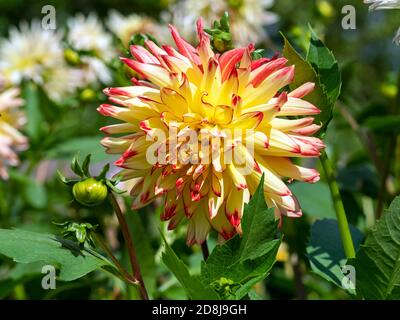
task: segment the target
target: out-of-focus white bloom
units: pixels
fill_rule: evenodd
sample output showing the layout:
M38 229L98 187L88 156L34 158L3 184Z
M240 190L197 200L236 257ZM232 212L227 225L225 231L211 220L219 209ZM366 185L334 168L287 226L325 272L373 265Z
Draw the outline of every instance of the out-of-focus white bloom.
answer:
M227 6L225 0L206 0L202 1L190 0L179 0L171 5L170 6L168 12L163 12L162 15L163 20L171 23L180 29L182 36L190 42L196 38L196 34L193 30L193 26L198 17L202 17L208 27L216 20L220 18L219 14L224 12Z
M197 18L201 16L205 21L207 25L211 25L215 20L219 20L225 11L229 13L231 20L231 28L234 44L238 46L246 45L249 42L261 42L268 39L268 35L263 27L276 23L279 17L275 14L265 10L274 5L274 0L206 0L202 1L194 0L181 0L171 6L170 11L171 18L165 18L172 21L173 24L177 25L186 37L193 39L195 35L190 27L194 24Z
M400 9L400 0L364 0L364 3L370 5L369 9L370 11L377 10L396 9ZM393 42L397 44L398 45L400 45L400 28L399 28L394 38L393 37Z
M158 33L166 28L161 29L159 25L156 21L149 17L136 14L130 14L129 16L125 16L115 10L111 10L107 21L107 25L110 30L119 38L124 46L127 46L132 36L139 33L148 34L158 37L161 35Z
M103 83L110 83L112 79L111 73L109 69L103 61L95 57L89 56L81 56L82 67L81 72L82 80L84 84L88 84L93 83L99 81Z
M30 26L27 22L21 23L19 30L13 26L10 30L8 39L1 42L0 47L0 72L3 73L7 80L13 84L19 84L23 79L32 80L39 84L43 84L47 71L60 67L63 62L63 51L61 43L62 34L48 30L42 29L38 21L33 21Z
M27 139L18 130L26 121L25 114L18 109L23 103L23 100L19 96L19 89L13 88L3 91L3 93L0 87L0 178L8 179L7 166L14 166L18 165L19 161L16 151L26 148L27 144Z
M268 38L268 35L263 27L269 25L276 23L279 17L275 14L267 11L265 9L269 8L274 4L274 0L245 0L241 1L237 0L227 2L237 2L237 7L233 8L231 15L232 15L231 26L233 38L236 44L244 45L249 42L253 42L255 43L260 42Z
M73 48L79 51L86 51L92 53L99 58L105 61L111 60L114 56L114 52L112 44L112 39L111 35L107 33L99 19L95 14L91 13L86 17L82 14L78 14L73 18L69 19L67 23L69 28L68 37L68 41Z
M74 93L77 88L83 87L85 83L83 80L83 72L80 70L75 68L71 68L64 65L52 70L48 75L43 87L50 99L57 102L61 102L67 96Z
M364 3L370 5L369 10L373 11L374 10L396 9L400 8L400 1L398 0L364 0Z
M82 84L81 76L76 70L69 68L64 59L64 50L61 42L63 35L62 33L43 29L38 21L33 21L30 25L26 22L22 23L19 29L14 27L10 29L9 38L1 42L0 49L0 71L5 77L5 82L14 85L18 85L24 80L32 81L43 87L49 97L55 101L61 101L65 94L69 94Z
M69 33L67 38L69 43L74 50L81 51L80 60L81 82L86 86L97 82L108 83L112 80L111 73L106 64L117 55L112 43L112 36L106 31L101 22L96 15L92 13L86 17L81 14L76 15L75 17L68 20Z

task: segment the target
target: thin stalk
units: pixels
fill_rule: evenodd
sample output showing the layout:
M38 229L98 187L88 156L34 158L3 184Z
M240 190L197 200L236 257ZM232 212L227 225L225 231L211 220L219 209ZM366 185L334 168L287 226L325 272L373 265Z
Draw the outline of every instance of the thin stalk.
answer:
M380 218L383 212L385 201L388 195L387 184L387 180L390 174L391 164L392 164L393 156L397 154L395 152L397 141L397 134L391 133L388 139L387 147L383 154L383 166L381 172L381 177L380 186L377 203L376 211L375 213L376 219ZM393 101L389 110L390 114L395 116L400 114L400 72L398 72L397 79L397 93L396 97ZM398 161L394 161L395 164Z
M376 168L377 172L380 172L382 168L382 164L377 152L378 149L375 142L373 135L369 131L364 128L360 127L360 126L349 111L347 107L340 102L337 103L338 108L341 113L343 117L348 123L353 130L358 134L361 141L366 147L371 158Z
M395 159L399 159L395 161L395 182L397 182L396 187L396 195L399 195L400 193L400 134L397 138L397 143L396 148Z
M389 139L383 161L383 165L381 173L380 187L379 190L376 210L375 215L376 219L380 219L383 212L386 196L387 198L387 180L390 173L391 162L395 152L397 136L393 135Z
M96 241L113 262L117 268L124 277L127 282L135 286L139 286L139 281L136 279L130 274L128 272L121 264L101 238L97 236L93 231L92 235Z
M345 211L338 187L333 169L325 151L323 151L320 157L320 160L328 183L330 190L337 218L340 233L345 254L348 259L355 257L355 251L347 219Z
M209 255L209 251L207 242L207 238L201 245L202 252L204 261L206 261L208 259Z
M293 269L295 286L296 296L297 299L302 300L307 300L307 295L303 280L303 273L301 263L297 253L293 253L291 257L291 262Z
M109 200L113 207L121 227L122 234L126 243L128 250L129 255L132 269L134 276L139 282L139 288L140 294L143 300L147 300L149 299L148 295L141 272L132 238L126 221L123 214L121 209L113 193L111 191L109 194Z

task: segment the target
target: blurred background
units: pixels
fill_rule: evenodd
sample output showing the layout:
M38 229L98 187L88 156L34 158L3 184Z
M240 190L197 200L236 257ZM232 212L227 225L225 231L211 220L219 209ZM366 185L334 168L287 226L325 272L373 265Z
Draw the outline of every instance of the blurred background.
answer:
M107 119L96 112L96 108L107 100L101 91L104 87L129 85L130 72L119 61L118 56L126 56L129 43L137 33L152 34L160 43L171 42L166 26L169 22L177 25L185 36L194 41L195 22L200 14L208 26L226 10L230 13L234 43L239 46L252 41L269 56L282 49L281 31L303 53L307 51L308 31L307 24L311 24L335 55L342 71L343 88L325 139L328 154L336 165L337 177L350 223L365 231L374 223L376 213L384 209L400 190L399 96L398 92L400 48L391 41L400 25L400 10L370 12L361 0L329 0L303 1L281 0L183 0L179 1L157 0L47 1L0 0L0 110L5 114L0 121L0 227L59 233L53 222L69 220L99 224L99 229L119 258L124 259L123 242L111 208L104 205L88 211L72 201L71 191L58 180L56 170L60 170L68 176L72 174L68 167L73 156L78 153L82 159L88 152L92 154L95 172L114 159L105 153L99 142L103 136L98 130L107 124ZM323 180L315 185L291 184L305 212L304 218L288 220L284 223L285 244L279 252L279 261L266 281L257 285L255 292L264 299L350 299L346 293L310 271L306 250L311 224L316 218L336 218L327 185ZM160 206L156 204L128 215L136 242L140 242L138 253L147 286L153 298L170 299L186 299L185 293L160 261L160 229L173 243L173 248L195 273L200 268L201 254L199 247L188 248L185 243L185 227L175 233L168 233L163 223L159 222ZM69 283L59 283L56 290L44 291L40 285L40 267L15 263L0 255L0 299L112 299L135 298L135 294L120 281L99 272ZM56 11L56 31L44 31L41 27L44 5L53 5ZM342 8L351 4L356 10L356 30L342 29ZM125 197L126 211L130 211L130 199ZM213 236L209 244L216 245Z

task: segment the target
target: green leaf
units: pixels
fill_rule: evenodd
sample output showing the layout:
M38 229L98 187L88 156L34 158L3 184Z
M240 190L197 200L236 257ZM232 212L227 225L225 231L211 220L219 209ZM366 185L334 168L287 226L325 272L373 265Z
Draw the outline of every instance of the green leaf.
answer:
M43 262L36 262L38 263L20 264L16 264L8 273L5 279L3 278L0 282L0 299L4 299L11 294L14 289L20 284L28 281L36 277L41 275L41 271L43 266Z
M80 181L80 180L73 179L69 179L64 176L58 169L57 172L58 176L61 181L62 182L67 185L72 185Z
M347 260L343 248L337 221L332 219L324 219L322 220L318 220L311 226L311 236L307 248L307 256L310 262L313 272L319 275L325 279L339 286L342 287L342 279L344 275L341 268L345 265ZM355 248L357 249L361 243L364 237L362 233L356 228L350 225L350 230Z
M25 101L27 117L28 121L27 120L26 131L29 137L34 141L38 141L41 135L42 127L44 120L41 109L40 111L39 93L38 89L36 85L32 83L26 83L23 89L23 96Z
M318 75L323 88L326 93L329 100L333 107L340 94L341 86L341 76L338 64L333 54L325 45L320 39L309 24L309 29L311 34L310 45L307 55L307 60L312 66Z
M241 299L251 290L252 286L266 277L275 262L277 251L282 239L274 239L276 233L277 223L274 214L273 209L268 209L265 203L263 188L263 177L259 186L252 198L249 204L245 206L244 213L242 220L242 225L243 235L241 239L238 234L233 238L222 245L217 245L205 263L202 264L201 274L201 278L204 284L216 287L221 287L221 281L225 279L229 280L234 284L238 285L230 294L230 298ZM230 288L235 288L231 284Z
M61 232L62 236L66 239L73 240L73 241L77 240L82 249L85 243L92 247L95 247L92 237L92 233L99 225L93 225L89 223L79 223L66 221L66 222L59 223L53 222L53 224L63 227Z
M48 200L47 193L46 189L43 184L41 184L34 180L28 179L27 179L25 184L24 185L23 193L26 200L32 207L39 209L45 208Z
M298 183L296 182L289 185L290 190L294 193L299 200L301 207L304 212L310 216L314 217L323 218L336 218L336 214L333 205L332 199L329 188L327 184L323 182L318 182L313 184L303 183Z
M70 160L74 155L78 154L84 150L84 154L91 154L91 163L97 163L103 161L110 161L110 156L104 152L104 150L99 141L103 138L100 136L84 136L86 137L75 138L71 139L59 144L54 148L48 151L48 153L46 157L54 159Z
M77 157L74 157L71 163L71 170L76 174L81 177L85 176L84 175L83 171L80 165Z
M91 154L88 154L85 158L82 164L82 170L84 174L86 177L90 177L89 167L91 158Z
M390 115L386 116L377 116L369 117L362 125L368 128L372 131L379 134L387 134L400 133L400 116L393 115Z
M20 190L23 197L28 204L34 208L39 209L45 208L48 202L48 198L46 189L44 185L34 180L27 176L22 174L15 170L9 172L12 180L16 181L19 185Z
M259 295L258 294L258 293L253 290L249 291L248 295L251 301L252 300L265 300Z
M11 258L16 262L21 263L28 263L43 262L43 265L53 265L61 270L58 279L62 281L71 281L79 278L97 269L103 269L115 274L118 274L115 268L109 261L93 251L88 249L80 249L78 245L74 242L57 237L53 235L21 230L17 230L0 229L0 253Z
M273 209L269 209L265 201L263 189L264 181L264 176L263 176L258 187L251 200L248 204L245 204L244 212L244 216L242 220L242 226L243 234L240 246L241 260L254 259L260 257L265 253L265 249L268 248L276 233L278 223L273 212Z
M230 26L229 15L227 11L225 11L221 19L220 18L220 22L222 30L229 32L230 30Z
M386 210L382 218L376 224L368 235L365 242L357 253L353 263L356 269L356 290L358 295L366 299L377 299L381 300L386 299L400 299L400 197L396 197L391 204L388 210Z
M150 294L154 293L156 289L156 279L155 275L157 271L154 256L155 258L156 253L153 249L150 242L150 238L141 220L138 212L129 212L126 216L126 218L133 240L136 245L136 252L138 260L140 264L141 270L144 280L147 289Z
M254 50L251 54L252 60L256 60L260 59L264 56L265 50L266 49L256 49L258 50Z
M208 285L204 285L199 279L198 276L193 276L189 274L188 268L183 262L182 260L178 258L172 249L163 237L165 248L165 250L162 255L162 260L164 263L175 276L181 284L190 298L196 300L218 300L219 298L215 291Z
M110 164L107 163L102 169L102 170L98 176L97 178L101 180L101 179L105 179L106 177L106 175L110 168Z
M318 134L322 134L325 132L326 128L332 117L332 113L333 105L324 91L319 78L316 72L308 61L305 60L293 47L283 34L284 42L283 56L288 60L288 64L295 65L295 74L293 82L289 86L292 91L307 82L315 82L315 90L302 99L309 101L321 110L321 113L315 116L315 123L322 123L322 126Z
M233 46L232 41L232 36L230 31L229 16L228 12L225 12L219 22L217 19L213 24L213 28L209 29L206 28L203 30L211 36L211 43L214 50L220 53L230 50Z
M145 42L145 41L149 40L153 41L156 45L159 45L158 41L156 39L153 35L149 34L145 34L139 33L138 34L134 34L131 38L128 45L128 47L129 49L131 45L136 45L143 46L144 48ZM128 49L128 54L131 55L130 51Z

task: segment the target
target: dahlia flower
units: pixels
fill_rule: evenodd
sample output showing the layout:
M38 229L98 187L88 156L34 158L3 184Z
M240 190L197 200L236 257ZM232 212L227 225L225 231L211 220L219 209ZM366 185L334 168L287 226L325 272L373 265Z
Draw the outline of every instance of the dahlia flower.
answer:
M112 79L112 75L107 65L101 60L95 57L89 56L81 56L80 59L81 64L80 67L81 75L81 79L84 85L88 85L99 81L103 83L110 83Z
M49 30L43 30L38 21L33 21L30 25L26 23L21 24L19 30L13 26L10 30L8 40L3 40L0 46L0 72L14 84L19 84L23 80L31 80L39 84L44 83L47 71L58 67L63 60L63 50L61 44L62 34L53 32Z
M240 46L245 46L248 42L252 42L256 43L264 41L269 38L264 27L275 23L279 20L277 15L265 10L273 6L275 0L243 0L239 1L233 0L208 0L204 1L190 0L180 1L170 7L172 22L180 28L184 32L184 36L190 38L194 37L191 26L194 24L198 16L202 16L206 22L211 24L222 16L225 11L228 12L231 18L231 30L234 44Z
M136 14L131 14L128 16L124 16L116 10L112 10L109 14L107 21L107 27L116 35L123 45L128 46L130 40L133 35L140 33L147 34L154 34L160 36L159 32L163 33L164 28L163 30L152 18Z
M15 88L8 89L2 92L0 87L0 177L4 179L8 179L7 166L17 166L19 161L16 151L20 150L26 147L27 143L27 139L17 130L25 123L25 114L17 109L24 103L22 99L18 97L19 93L19 89Z
M105 61L108 61L112 59L114 52L112 48L112 36L106 32L101 22L96 15L92 13L86 17L82 14L78 14L74 17L68 20L67 24L69 29L67 39L69 44L75 49L82 51L94 52L94 55Z
M267 204L275 209L276 216L300 217L302 213L298 202L282 179L287 178L313 183L319 180L319 173L314 169L303 168L290 162L292 157L318 157L324 145L320 139L311 136L321 127L314 123L312 115L319 114L319 109L302 98L314 89L314 83L306 83L289 93L283 89L293 81L295 66L286 66L288 60L280 58L252 60L253 45L232 50L219 55L212 51L209 38L203 31L203 23L200 19L197 24L199 43L196 48L184 40L173 26L169 26L177 49L167 45L159 47L151 41L145 41L145 47L134 45L129 48L134 59L121 58L128 66L141 75L143 79L132 79L133 86L110 88L103 90L113 104L102 104L98 110L101 114L122 121L100 129L105 133L119 137L106 136L102 141L109 154L122 154L115 164L122 168L120 174L123 180L129 180L133 186L130 191L135 209L145 206L159 196L164 196L165 202L161 220L169 220L169 229L173 229L183 220L188 219L187 244L202 243L211 229L215 229L225 240L241 232L241 221L244 205L255 191L264 172L264 193Z
M76 89L84 86L86 82L84 80L85 73L81 70L77 68L72 68L65 65L60 65L60 66L49 71L46 77L45 81L42 85L44 90L47 94L50 99L57 102L62 102L65 97L73 93Z
M82 14L79 14L67 21L69 32L68 30L67 40L73 49L81 52L80 63L81 61L82 80L86 85L98 81L106 83L112 80L111 73L106 64L111 61L115 53L112 46L112 36L107 33L101 22L96 15L92 13L86 17Z
M73 92L79 84L77 71L67 66L64 60L64 51L61 43L62 37L62 33L49 30L43 30L38 21L33 21L30 25L26 23L22 23L19 29L15 28L10 28L9 39L3 40L0 46L0 71L6 79L6 82L15 85L19 85L24 80L30 80L43 87L48 95L53 99L60 101L65 95Z

